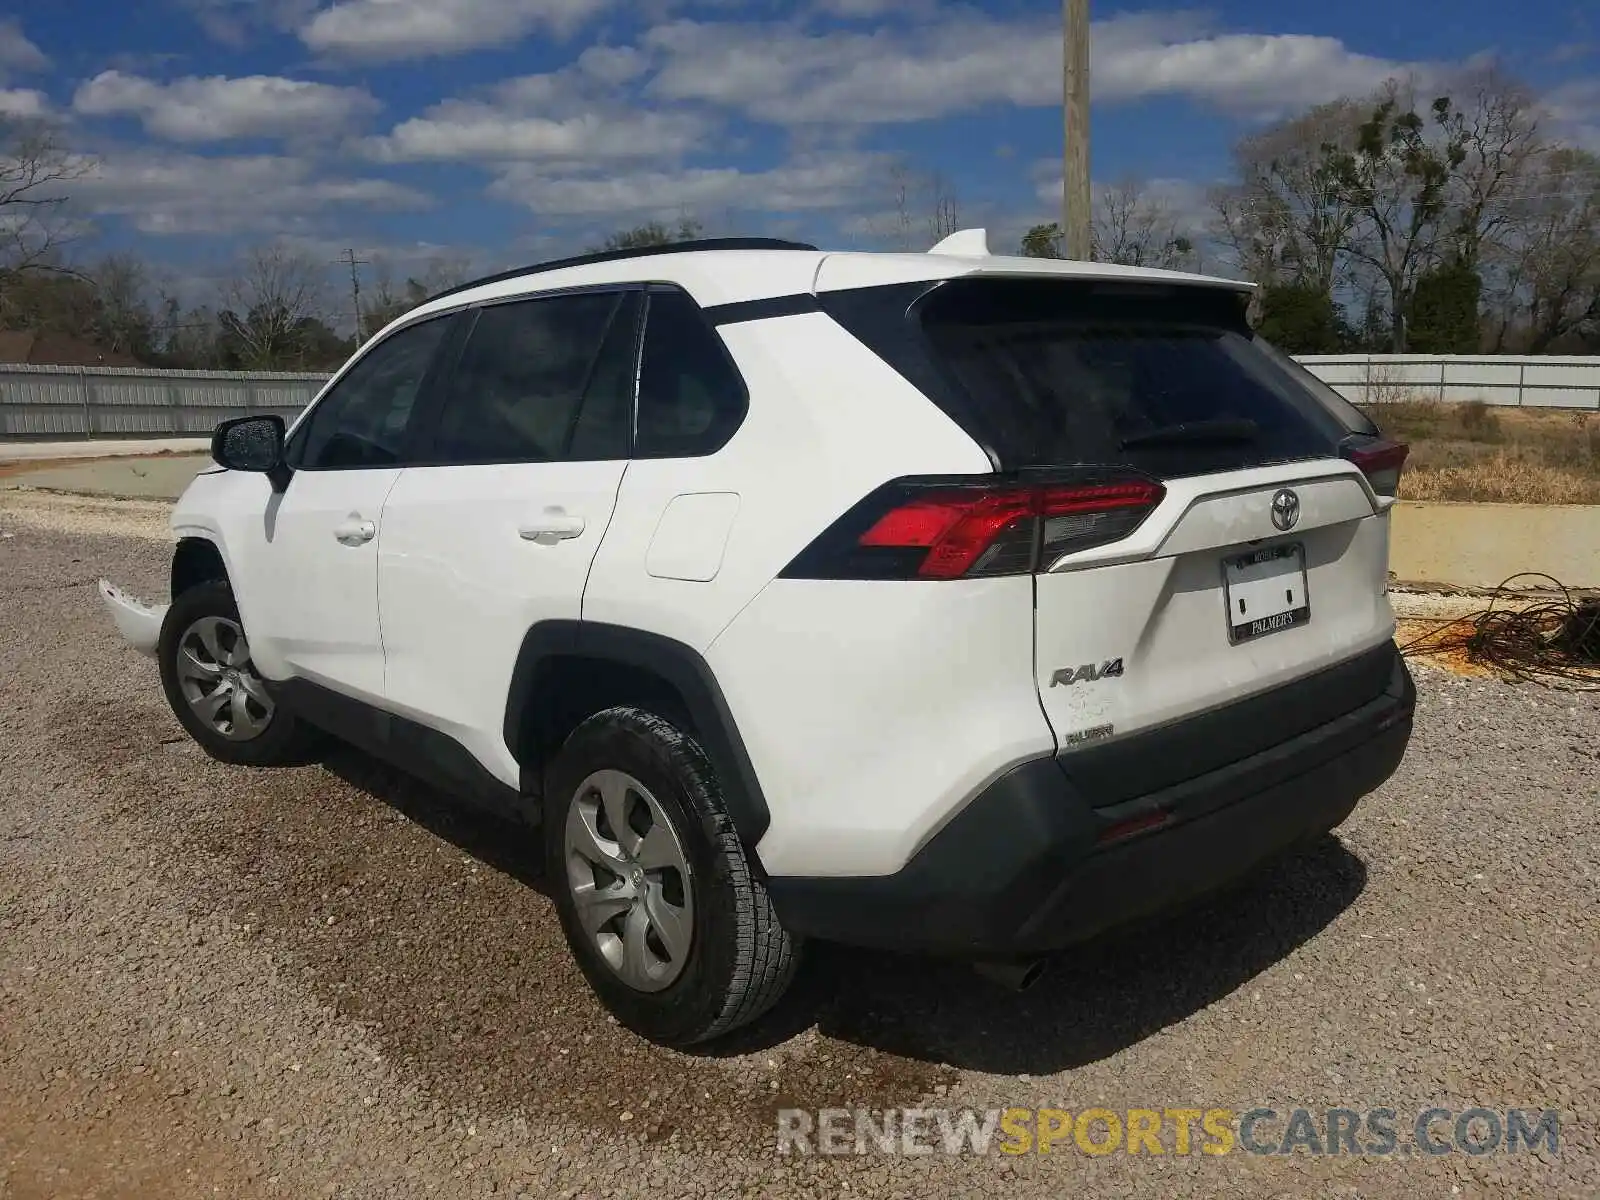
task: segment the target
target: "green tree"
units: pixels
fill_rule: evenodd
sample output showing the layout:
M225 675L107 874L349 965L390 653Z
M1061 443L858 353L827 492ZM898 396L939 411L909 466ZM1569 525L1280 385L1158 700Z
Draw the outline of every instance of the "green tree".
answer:
M1261 336L1287 352L1300 354L1333 353L1344 347L1346 337L1338 311L1330 295L1313 282L1268 285L1260 292L1260 317L1255 328Z
M1354 220L1344 247L1353 259L1382 282L1389 316L1391 349L1400 353L1407 348L1406 322L1417 281L1437 260L1439 245L1451 216L1451 186L1455 172L1467 159L1462 132L1448 97L1438 97L1430 107L1437 135L1430 135L1428 122L1402 99L1397 89L1390 89L1359 128L1354 148L1326 147L1330 172L1339 201L1353 212Z
M599 248L604 251L620 251L662 246L684 241L696 240L703 236L703 226L697 219L686 216L679 219L675 226L669 226L659 221L652 221L634 228L618 231L608 236Z
M1455 260L1424 274L1417 280L1411 302L1411 313L1408 325L1408 341L1411 348L1421 353L1470 354L1479 350L1480 335L1479 306L1483 282L1478 271L1466 262Z
M1022 256L1046 259L1061 259L1062 234L1059 223L1053 223L1033 225L1023 236L1020 247Z

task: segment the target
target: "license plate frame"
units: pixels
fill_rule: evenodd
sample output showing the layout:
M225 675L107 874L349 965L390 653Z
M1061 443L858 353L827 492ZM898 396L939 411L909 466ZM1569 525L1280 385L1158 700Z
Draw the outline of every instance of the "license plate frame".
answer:
M1224 601L1224 615L1230 643L1236 645L1257 641L1263 637L1308 624L1311 618L1308 576L1303 542L1288 542L1226 557L1221 564ZM1264 585L1280 582L1289 579L1286 598L1263 616L1250 616L1248 606L1251 600L1261 601ZM1284 570L1278 565L1289 559L1290 567Z

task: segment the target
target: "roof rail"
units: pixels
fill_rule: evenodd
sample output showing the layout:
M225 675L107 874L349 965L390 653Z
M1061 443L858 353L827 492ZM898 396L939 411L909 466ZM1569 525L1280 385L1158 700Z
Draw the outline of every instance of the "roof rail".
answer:
M818 247L806 243L770 238L742 237L733 238L694 239L657 245L597 252L520 267L470 281L442 291L428 298L427 303L477 287L521 277L570 267L664 254L724 250L777 250L818 251Z

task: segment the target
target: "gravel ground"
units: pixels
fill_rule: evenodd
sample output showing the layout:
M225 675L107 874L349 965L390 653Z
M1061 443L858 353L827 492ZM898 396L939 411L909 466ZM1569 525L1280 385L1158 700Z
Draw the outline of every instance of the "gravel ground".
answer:
M1015 997L953 966L827 949L814 955L791 1002L739 1043L714 1055L674 1055L642 1044L605 1018L570 963L522 835L451 810L437 795L349 751L305 769L255 773L204 759L164 708L154 666L119 644L91 588L101 574L153 598L162 594L167 555L155 511L6 495L0 505L0 755L0 1196L772 1196L905 1195L1594 1196L1600 1193L1600 928L1594 916L1600 876L1600 710L1595 699L1418 669L1422 708L1406 764L1339 832L1209 907L1067 956L1032 991ZM1480 1157L1140 1156L777 1156L775 1109L853 1106L1352 1108L1421 1108L1560 1109L1560 1152Z

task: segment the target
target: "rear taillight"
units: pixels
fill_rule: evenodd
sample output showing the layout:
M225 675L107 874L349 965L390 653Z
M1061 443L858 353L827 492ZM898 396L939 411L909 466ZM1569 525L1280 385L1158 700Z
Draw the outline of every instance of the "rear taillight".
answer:
M875 579L949 579L1026 574L1036 571L1063 555L1119 541L1134 532L1166 494L1162 484L1142 477L1096 477L1035 482L904 479L884 486L849 511L792 562L783 575L792 578Z
M1409 452L1408 444L1384 439L1348 439L1342 446L1343 456L1355 464L1367 477L1374 491L1379 495L1392 498L1397 496L1400 477Z

